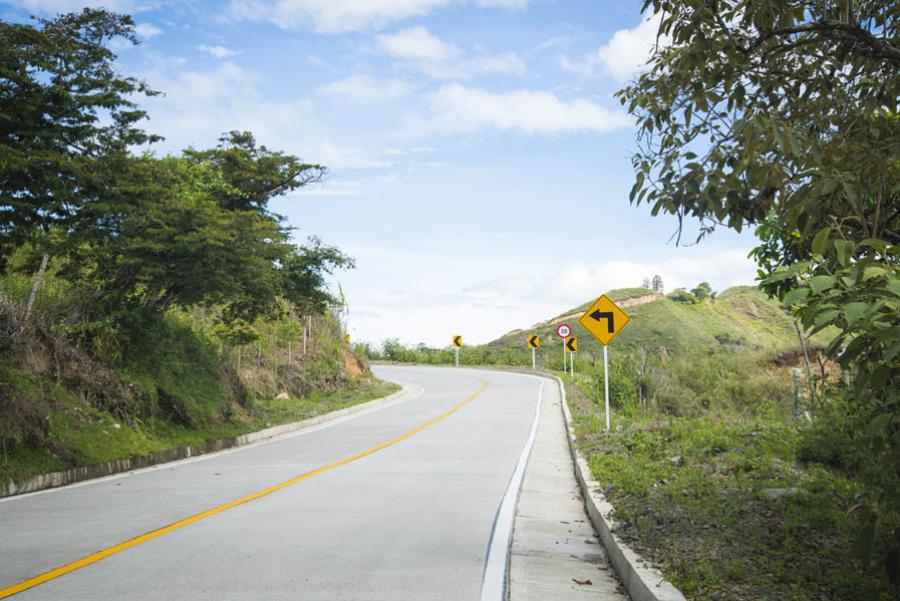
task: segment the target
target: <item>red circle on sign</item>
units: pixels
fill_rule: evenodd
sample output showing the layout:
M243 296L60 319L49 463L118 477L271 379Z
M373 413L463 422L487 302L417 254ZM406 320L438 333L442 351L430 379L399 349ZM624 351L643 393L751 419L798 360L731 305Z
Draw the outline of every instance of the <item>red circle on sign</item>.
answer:
M557 329L557 335L562 338L566 338L571 335L571 327L566 324L560 324Z

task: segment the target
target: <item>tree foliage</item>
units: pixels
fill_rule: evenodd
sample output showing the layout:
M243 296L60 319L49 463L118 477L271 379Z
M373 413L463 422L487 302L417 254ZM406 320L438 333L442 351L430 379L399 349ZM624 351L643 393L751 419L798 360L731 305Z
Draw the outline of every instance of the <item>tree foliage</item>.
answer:
M136 126L146 115L132 99L135 94L155 94L144 83L132 77L121 77L114 66L115 55L106 45L116 38L136 43L132 18L100 10L86 10L39 22L40 27L0 21L0 189L0 252L5 260L12 247L26 240L40 239L55 224L64 223L78 212L84 192L106 154L127 152L127 148L155 140Z
M762 0L647 0L645 8L662 15L657 46L649 71L619 93L621 100L638 119L640 149L633 158L637 179L631 194L633 202L650 204L654 214L662 212L701 219L704 234L720 223L740 231L745 225L759 224L774 212L781 226L806 234L818 232L820 223L835 215L846 218L845 226L869 237L898 242L897 220L900 216L896 171L900 140L900 124L894 116L900 91L900 10L895 3L876 1Z
M681 224L688 217L699 219L701 238L721 225L737 230L756 225L761 244L753 251L763 289L784 301L808 333L831 328L838 333L827 351L852 374L853 387L843 392L855 403L855 429L870 452L871 495L861 500L860 513L871 517L860 530L865 557L880 543L889 575L900 581L900 514L896 503L900 470L900 313L897 278L900 267L900 123L897 112L900 93L900 4L877 0L645 0L644 10L661 16L657 44L646 71L619 93L621 101L638 120L638 149L633 158L636 179L630 201L649 204L653 214L674 214Z
M327 291L325 275L336 269L353 266L349 257L315 239L305 246L293 245L283 219L269 210L271 199L321 180L326 168L257 143L251 132L229 131L210 149L188 149L176 157L133 153L137 146L156 140L136 126L146 115L133 99L136 94L156 94L135 78L118 74L108 42L119 38L136 44L131 17L88 8L81 12L38 21L36 25L0 23L0 245L5 252L28 246L38 256L52 252L58 264L55 271L79 290L84 301L68 319L88 329L98 320L140 325L134 316L148 312L159 314L173 307L214 306L225 324L251 323L260 316L280 312L284 299L307 312L323 312L335 301Z

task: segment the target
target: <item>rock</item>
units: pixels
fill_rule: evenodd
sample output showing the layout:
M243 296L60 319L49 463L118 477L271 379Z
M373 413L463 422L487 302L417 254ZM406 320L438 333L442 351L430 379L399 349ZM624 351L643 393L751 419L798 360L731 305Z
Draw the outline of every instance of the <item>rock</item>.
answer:
M287 392L281 392L274 398L277 400L287 400L290 398Z
M803 491L795 487L791 487L787 488L769 488L763 489L759 492L764 496L771 499L778 499L784 497L791 497L799 494Z
M676 455L669 458L669 461L675 465L675 466L679 467L683 465L683 460L681 456L680 455Z

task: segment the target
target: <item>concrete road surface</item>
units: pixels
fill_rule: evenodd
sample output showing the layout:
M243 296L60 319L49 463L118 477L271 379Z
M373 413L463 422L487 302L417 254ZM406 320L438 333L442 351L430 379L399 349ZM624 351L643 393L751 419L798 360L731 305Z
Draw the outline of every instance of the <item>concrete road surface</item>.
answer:
M93 560L12 596L18 601L112 599L259 600L478 600L486 553L496 513L532 429L541 380L525 375L462 369L384 366L375 369L380 377L413 385L410 392L394 404L329 426L253 446L65 488L0 500L0 597L14 585L89 556ZM310 472L314 473L279 490L232 507L221 506ZM133 539L193 516L200 516L145 539ZM98 561L96 552L114 551Z

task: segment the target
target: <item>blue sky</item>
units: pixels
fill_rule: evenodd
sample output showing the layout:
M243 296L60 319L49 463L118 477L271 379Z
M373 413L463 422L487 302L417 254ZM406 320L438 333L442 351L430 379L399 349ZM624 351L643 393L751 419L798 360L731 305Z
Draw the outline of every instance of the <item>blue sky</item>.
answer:
M612 94L639 70L654 40L656 24L641 17L639 0L259 0L225 2L113 0L99 5L135 16L142 45L117 48L122 71L141 77L166 95L143 102L152 116L145 128L166 137L157 152L176 152L185 146L210 147L222 131L247 128L264 144L330 167L327 182L275 202L276 211L286 216L300 239L316 234L357 258L357 269L336 275L350 301L350 330L354 339L376 342L391 337L443 346L458 332L470 343L484 342L566 310L611 288L638 285L643 277L661 273L668 289L709 280L715 289L752 282L755 270L746 256L754 237L722 231L696 247L677 247L669 241L676 222L628 204L635 130ZM23 20L31 14L46 16L98 3L79 0L22 0L0 5L4 19Z

